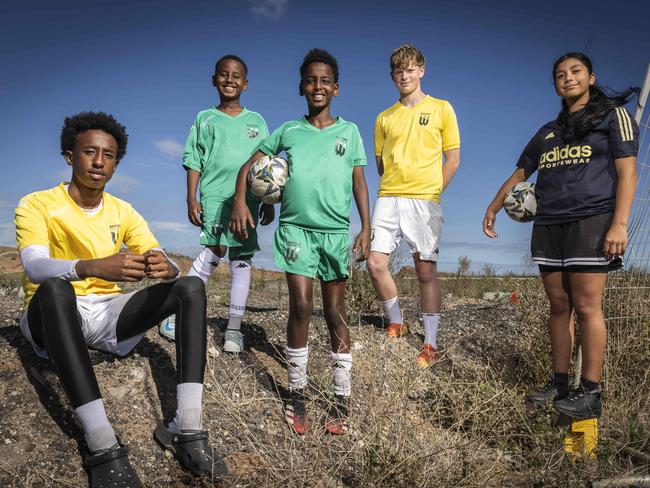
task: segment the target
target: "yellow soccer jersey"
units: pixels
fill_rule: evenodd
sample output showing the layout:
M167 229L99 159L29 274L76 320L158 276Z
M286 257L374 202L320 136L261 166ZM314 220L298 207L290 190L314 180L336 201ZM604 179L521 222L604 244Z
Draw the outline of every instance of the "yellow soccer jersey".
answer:
M450 102L427 96L413 107L407 107L398 102L378 115L375 125L375 156L382 156L384 171L380 181L379 196L399 196L439 202L443 184L442 171L443 151L460 148L460 138L456 117Z
M66 260L103 258L119 252L121 245L125 244L132 253L141 254L153 248L160 247L144 219L126 202L104 192L102 208L95 215L88 215L70 198L65 183L54 188L29 194L21 199L15 213L15 219L17 246L19 251L30 245L48 246L51 258ZM86 279L72 282L76 295L120 293L121 289L115 283L91 277ZM38 285L33 283L24 274L23 283L25 294L25 310Z

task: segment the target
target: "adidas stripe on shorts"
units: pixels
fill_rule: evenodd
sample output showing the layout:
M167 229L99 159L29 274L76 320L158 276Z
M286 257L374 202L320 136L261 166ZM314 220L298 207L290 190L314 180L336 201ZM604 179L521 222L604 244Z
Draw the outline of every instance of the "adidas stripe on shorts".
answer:
M444 221L442 209L437 202L413 198L388 196L378 198L373 211L372 222L372 230L371 251L389 254L397 247L401 239L404 239L412 253L419 253L420 259L428 261L437 261L439 252L439 242Z

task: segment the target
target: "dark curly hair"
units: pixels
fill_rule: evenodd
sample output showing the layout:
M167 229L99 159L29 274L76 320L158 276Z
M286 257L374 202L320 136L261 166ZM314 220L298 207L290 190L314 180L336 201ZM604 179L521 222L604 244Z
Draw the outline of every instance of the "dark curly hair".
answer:
M228 54L223 56L215 63L215 75L217 72L220 64L224 61L228 60L232 60L237 62L241 64L244 70L245 75L247 76L248 74L248 69L247 65L243 60L243 59L236 55L232 54Z
M79 134L88 130L101 130L113 136L117 143L118 147L116 156L116 160L120 161L126 153L128 138L125 126L121 125L112 115L101 112L84 112L65 118L61 134L61 154L64 155L66 151L73 151L77 138Z
M334 75L334 81L338 84L339 74L339 69L337 60L327 51L322 49L314 48L309 51L305 56L300 69L301 80L304 78L307 66L312 63L318 62L326 64L330 66Z
M622 92L609 91L609 96L600 86L592 85L589 89L589 100L583 108L573 113L569 113L566 101L562 99L562 109L557 118L557 122L560 126L563 142L568 143L575 143L581 140L599 124L612 109L626 104L636 97L641 90L637 87L631 87ZM560 63L568 59L575 59L581 62L587 69L589 74L593 73L592 63L589 57L580 52L568 52L560 57L554 62L552 74L554 82L557 68Z

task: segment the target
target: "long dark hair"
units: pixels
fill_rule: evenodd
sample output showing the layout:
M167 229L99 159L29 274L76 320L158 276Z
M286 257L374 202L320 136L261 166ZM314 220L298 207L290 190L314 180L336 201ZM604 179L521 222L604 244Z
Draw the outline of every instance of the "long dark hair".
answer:
M569 113L566 101L562 99L562 109L557 118L557 122L560 126L563 141L568 144L580 141L600 123L610 110L626 104L636 97L641 90L637 87L631 87L622 92L616 92L608 89L609 95L600 87L592 84L589 88L589 100L583 108L573 113ZM568 52L560 57L554 62L552 74L554 82L556 70L560 63L570 58L579 60L587 69L589 74L593 74L592 62L586 55L580 52Z

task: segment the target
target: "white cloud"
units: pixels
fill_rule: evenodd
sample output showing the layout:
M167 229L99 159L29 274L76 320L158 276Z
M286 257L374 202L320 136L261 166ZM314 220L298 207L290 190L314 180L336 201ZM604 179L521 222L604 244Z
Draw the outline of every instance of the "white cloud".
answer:
M115 173L108 184L109 191L113 191L121 194L125 194L129 193L136 188L139 184L139 182L136 178L125 175L119 173Z
M251 0L253 4L250 10L255 16L262 17L274 20L278 20L286 14L289 0Z
M191 225L187 222L165 221L153 220L148 222L150 227L154 232L187 232L193 229Z
M153 143L157 150L164 156L168 158L177 158L182 157L184 150L184 146L177 141L171 138L164 138L166 139L154 140Z
M16 238L15 227L13 223L0 223L0 245L8 246L12 246L12 247L16 245Z

